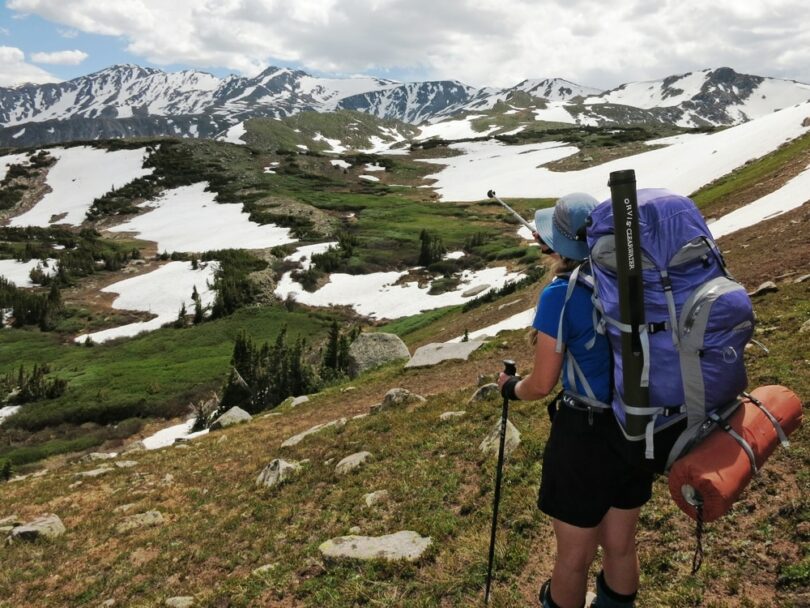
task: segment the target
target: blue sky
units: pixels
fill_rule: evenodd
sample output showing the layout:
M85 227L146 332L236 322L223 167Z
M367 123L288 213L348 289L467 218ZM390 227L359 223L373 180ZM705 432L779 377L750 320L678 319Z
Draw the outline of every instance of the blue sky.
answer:
M561 77L580 84L607 89L629 81L653 80L700 69L727 66L744 73L810 82L810 14L803 0L765 0L754 2L735 0L685 0L657 2L646 0L611 0L610 10L596 0L295 0L0 0L0 86L69 79L121 62L172 70L196 68L222 76L233 73L251 76L270 65L300 68L316 75L371 75L400 80L454 79L475 86L511 86L527 78Z

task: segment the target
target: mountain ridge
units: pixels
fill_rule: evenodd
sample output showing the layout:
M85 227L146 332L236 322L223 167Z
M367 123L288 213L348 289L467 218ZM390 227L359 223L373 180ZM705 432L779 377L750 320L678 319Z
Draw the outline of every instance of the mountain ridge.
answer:
M456 80L401 82L373 77L327 78L313 76L302 70L270 66L253 78L232 75L222 79L200 70L167 71L125 63L65 82L0 89L0 145L14 147L50 144L79 139L160 135L211 138L252 117L284 118L304 111L327 112L346 108L417 125L440 121L454 116L493 110L499 104L519 100L521 106L557 108L556 115L573 124L600 126L616 124L669 124L681 127L730 126L810 99L810 85L794 81L742 74L725 67L668 76L659 80L626 83L605 92L560 78L526 79L509 88L475 88Z

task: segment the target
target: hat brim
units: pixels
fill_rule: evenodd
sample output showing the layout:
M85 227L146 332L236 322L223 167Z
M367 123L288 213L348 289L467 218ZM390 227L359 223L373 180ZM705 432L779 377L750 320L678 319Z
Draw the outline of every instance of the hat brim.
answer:
M555 207L536 210L535 217L535 221L536 231L545 244L562 257L574 260L583 260L587 258L589 254L589 250L587 244L582 241L575 241L568 238L561 233L554 224L553 218Z

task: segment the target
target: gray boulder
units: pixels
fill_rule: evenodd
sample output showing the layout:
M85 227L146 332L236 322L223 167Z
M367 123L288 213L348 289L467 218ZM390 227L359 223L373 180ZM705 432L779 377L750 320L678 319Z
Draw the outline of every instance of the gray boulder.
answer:
M260 487L266 487L271 488L279 485L291 477L301 469L300 463L288 462L281 459L275 459L261 471L256 481L256 485Z
M403 388L395 388L388 391L384 397L382 403L372 410L376 413L384 411L388 409L393 409L409 405L426 403L426 399L422 396L411 392Z
M500 389L496 383L490 383L482 386L475 392L469 400L469 403L488 400L500 396Z
M41 538L54 539L64 534L66 529L60 518L54 514L45 514L21 526L14 527L11 531L10 536L12 540L18 539L20 540L33 541Z
M485 342L478 340L471 340L466 342L452 343L433 343L423 346L416 350L413 356L404 367L409 368L433 366L448 360L462 360L466 361L473 352L482 346Z
M399 337L393 334L383 333L361 333L349 347L349 373L352 378L366 371L387 363L411 357L407 347Z
M134 529L148 527L158 526L163 524L165 520L160 512L156 511L149 511L147 512L126 517L116 526L116 530L119 534L127 532Z
M491 455L497 455L499 450L501 423L500 418L493 428L480 445L479 449L486 454ZM521 443L520 433L511 421L507 420L504 450L504 455L509 456Z
M371 453L367 451L362 451L346 457L339 462L335 470L338 475L344 475L362 466L366 461L372 457Z
M250 421L252 418L250 414L238 407L232 407L219 417L211 424L210 429L215 430L228 427L240 423Z
M179 596L166 599L164 605L170 608L191 608L195 605L195 601L194 597L188 596Z
M296 407L305 403L309 402L310 400L309 396L305 395L301 395L293 398L290 404L290 407Z
M335 538L322 543L318 549L325 558L344 558L362 560L370 560L379 559L389 561L395 561L404 560L412 562L418 561L433 542L429 537L421 537L418 533L411 531L404 531L378 537L369 537L353 535Z

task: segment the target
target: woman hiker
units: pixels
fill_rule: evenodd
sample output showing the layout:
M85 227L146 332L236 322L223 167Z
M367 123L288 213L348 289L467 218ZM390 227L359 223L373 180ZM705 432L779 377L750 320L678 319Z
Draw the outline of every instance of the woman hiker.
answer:
M536 400L548 396L561 376L563 390L549 409L552 420L550 435L545 448L538 507L552 518L557 548L556 560L551 577L540 589L540 604L546 608L579 608L585 605L588 571L600 545L603 549L602 570L597 578L594 608L624 608L633 606L639 583L639 567L635 544L635 532L641 506L651 498L652 474L631 467L622 457L620 450L624 438L608 404L611 400L611 357L607 337L594 332L591 290L573 275L588 257L585 235L586 220L598 201L586 194L574 193L560 198L553 208L539 210L535 215L536 235L543 252L557 258L556 276L541 292L533 327L536 332L533 370L526 378L512 377L501 372L498 382L503 395L513 400ZM569 295L569 284L575 283Z

